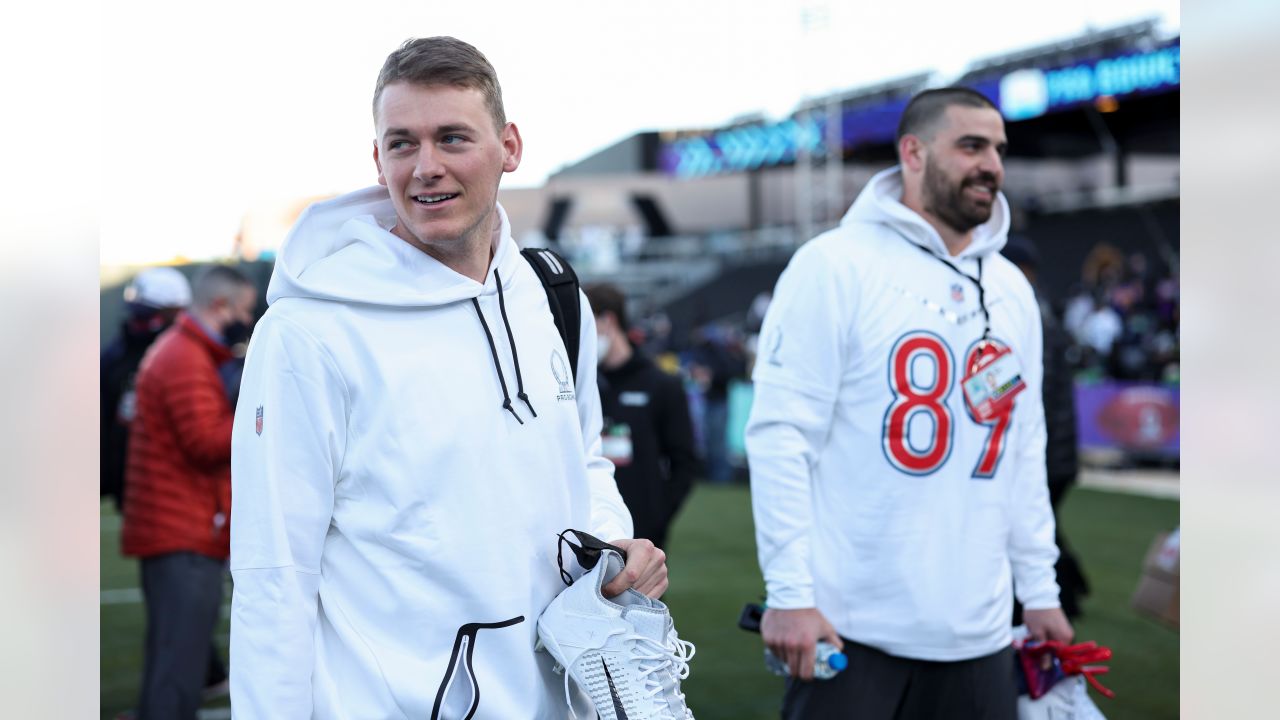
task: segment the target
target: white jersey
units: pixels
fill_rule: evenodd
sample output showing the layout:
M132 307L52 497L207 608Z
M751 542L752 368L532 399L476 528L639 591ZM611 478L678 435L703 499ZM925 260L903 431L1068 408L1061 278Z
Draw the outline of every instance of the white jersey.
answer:
M233 434L231 693L236 718L562 718L566 712L563 687L547 655L534 652L537 617L562 587L556 559L557 532L576 527L606 539L630 537L631 522L600 448L601 418L595 375L595 326L584 297L576 385L540 281L514 245L504 211L493 238L494 255L484 284L459 275L389 232L396 218L385 188L374 187L309 208L282 247L268 291L270 308L256 328L246 361ZM521 384L530 402L517 398Z
M1032 289L1016 267L997 253L1007 237L1008 209L1002 194L990 221L975 229L972 244L952 258L933 227L901 203L901 175L896 168L876 175L838 226L801 247L780 278L762 330L754 376L756 396L746 434L759 556L771 608L818 608L842 636L903 657L945 661L979 657L1009 645L1013 585L1026 608L1058 607L1053 522L1045 479L1041 323ZM977 286L958 271L977 278L979 263L993 340L1013 350L1026 384L1010 413L984 425L968 412L960 385L984 327Z

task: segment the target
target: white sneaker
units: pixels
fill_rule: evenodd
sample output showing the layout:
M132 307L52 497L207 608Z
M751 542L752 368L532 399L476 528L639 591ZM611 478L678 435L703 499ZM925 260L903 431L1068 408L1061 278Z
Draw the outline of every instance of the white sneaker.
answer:
M572 707L568 692L570 677L589 696L602 720L693 720L679 685L689 674L688 660L695 654L694 644L679 639L666 606L630 588L614 599L605 599L600 588L623 568L623 557L613 550L604 550L597 565L553 600L538 620L538 649L548 651L560 666L556 670L566 669L566 699Z

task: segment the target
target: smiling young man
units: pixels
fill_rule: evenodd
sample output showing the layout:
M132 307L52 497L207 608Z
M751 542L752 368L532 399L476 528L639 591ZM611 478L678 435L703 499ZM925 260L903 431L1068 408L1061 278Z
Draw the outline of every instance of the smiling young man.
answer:
M967 88L945 88L921 92L906 107L898 131L899 165L873 177L837 228L800 247L779 280L763 325L754 377L756 393L746 436L759 557L769 595L761 629L765 645L793 669L782 706L784 718L924 718L1013 720L1017 690L1010 647L1011 587L1026 608L1025 621L1034 637L1070 640L1073 632L1060 608L1053 567L1057 555L1045 476L1040 315L1030 287L1016 267L999 255L1009 228L1009 209L1000 189L1006 140L1002 117L987 98ZM832 680L811 682L815 643L821 639L843 646L850 665Z
M398 220L392 234L465 276L483 282L492 248L490 236L497 219L497 192L501 175L518 169L523 145L516 124L507 122L484 101L484 92L478 88L440 84L424 85L395 80L382 87L375 106L377 137L374 146L374 159L379 171L378 183L387 187Z
M665 556L647 540L630 540L632 524L600 447L601 414L595 376L596 333L591 313L583 312L576 387L561 379L567 356L541 283L515 245L497 193L502 174L517 170L522 152L520 133L505 117L496 73L480 51L451 37L410 40L389 56L378 78L373 102L378 185L314 205L303 214L280 250L268 292L269 309L259 324L247 357L233 436L232 569L235 581L231 639L232 707L238 718L516 718L564 718L564 681L553 674L551 657L534 651L538 616L561 589L555 536L567 528L583 530L629 550L626 568L603 591L613 596L630 587L655 598L667 588Z

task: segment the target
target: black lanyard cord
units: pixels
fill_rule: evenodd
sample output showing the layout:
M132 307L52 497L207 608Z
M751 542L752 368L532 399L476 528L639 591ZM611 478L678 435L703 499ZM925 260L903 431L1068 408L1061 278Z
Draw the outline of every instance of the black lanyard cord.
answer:
M982 341L988 340L990 335L990 314L985 302L985 294L982 282L983 270L983 258L977 258L978 273L977 278L959 269L955 264L941 257L924 247L908 240L911 245L940 262L975 285L977 289L979 305L984 317L984 327Z

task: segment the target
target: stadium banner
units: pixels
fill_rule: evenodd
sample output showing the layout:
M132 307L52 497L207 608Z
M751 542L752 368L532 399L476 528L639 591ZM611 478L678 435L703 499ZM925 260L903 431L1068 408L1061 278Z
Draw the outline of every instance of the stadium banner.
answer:
M1179 457L1180 447L1179 415L1180 411L1180 390L1176 385L1107 380L1095 383L1076 382L1075 393L1079 447L1088 450L1119 450L1129 453L1175 458Z
M823 109L819 108L784 120L749 124L663 142L660 147L658 164L663 173L677 177L686 178L747 171L794 163L799 153L806 152L819 157L827 153L827 118ZM898 97L852 104L842 108L839 123L842 150L866 143L893 143L898 121L910 97L910 92L904 92Z
M1107 98L1113 100L1180 90L1180 37L1157 46L1059 64L1057 52L1027 59L1010 71L978 74L961 82L992 99L1008 122L1029 120L1048 114L1080 108ZM758 121L737 126L698 132L660 142L657 167L668 176L688 178L749 171L794 163L802 151L815 155L827 154L827 117L821 104L777 121ZM897 92L841 103L839 136L842 151L868 144L894 144L898 120L911 96L925 86L921 84L901 87Z
M977 89L998 100L1001 113L1011 122L1025 120L1091 103L1103 98L1118 98L1172 91L1180 89L1180 40L1167 46L1146 51L1121 54L1059 67L1029 67L1016 70L995 79L974 83Z

